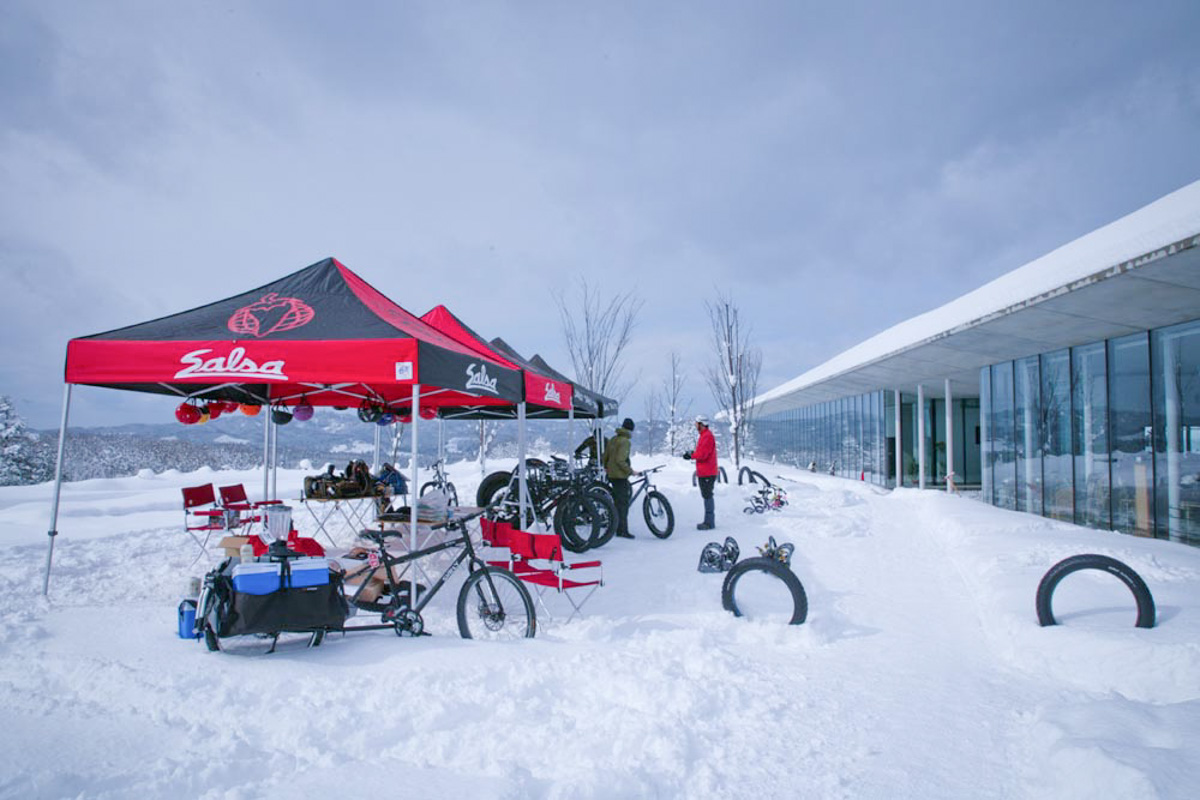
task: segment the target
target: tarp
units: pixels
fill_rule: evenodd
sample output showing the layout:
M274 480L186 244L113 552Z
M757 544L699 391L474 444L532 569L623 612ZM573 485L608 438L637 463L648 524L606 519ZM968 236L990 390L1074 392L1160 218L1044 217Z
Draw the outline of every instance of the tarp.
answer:
M261 404L303 397L312 405L347 406L367 398L384 403L410 402L414 384L446 401L446 391L510 403L522 399L521 373L468 348L425 323L390 300L332 257L254 290L169 316L68 342L65 376L68 383Z

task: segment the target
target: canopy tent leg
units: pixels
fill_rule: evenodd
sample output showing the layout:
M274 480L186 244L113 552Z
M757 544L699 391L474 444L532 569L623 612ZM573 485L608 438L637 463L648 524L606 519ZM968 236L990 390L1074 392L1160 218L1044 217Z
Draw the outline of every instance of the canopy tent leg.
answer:
M410 463L411 477L409 486L410 496L410 552L415 552L418 547L418 522L419 490L418 475L419 471L418 460L418 429L420 390L420 384L414 384L412 392L411 413L411 424ZM412 607L417 607L419 600L419 584L414 573L410 578L410 594Z
M44 573L43 596L48 596L48 589L55 538L57 534L57 519L61 493L66 435L71 393L71 384L65 384L63 408L57 452L55 480L50 523L48 534L48 549Z
M262 496L264 500L273 499L269 493L270 483L270 435L271 415L268 408L266 413L262 413L264 426L263 435L263 479Z
M271 490L269 495L269 499L277 499L277 472L278 450L278 425L272 420L270 427L271 428L270 465L270 484Z
M519 529L523 529L526 516L526 510L528 498L527 491L526 448L526 429L525 402L521 401L517 407L517 416L519 428L518 437L518 449L519 461L518 465L519 517L520 522Z

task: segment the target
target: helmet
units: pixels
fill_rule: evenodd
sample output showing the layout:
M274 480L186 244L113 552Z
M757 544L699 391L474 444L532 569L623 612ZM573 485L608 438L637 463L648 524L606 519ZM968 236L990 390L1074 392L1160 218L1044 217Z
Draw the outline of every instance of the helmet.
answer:
M188 402L184 402L177 407L175 411L175 417L181 424L190 425L198 423L201 417L201 412L196 406Z
M206 408L209 418L210 419L217 419L224 410L224 404L220 401L207 403Z
M377 422L383 410L380 406L369 401L364 401L360 406L358 410L358 414L360 421L367 423L373 423Z
M391 425L396 419L395 415L389 411L382 411L374 423L382 427L383 426Z
M739 558L740 551L736 541L731 537L727 537L722 545L712 541L706 545L702 551L698 568L700 572L722 572L730 570Z
M432 407L421 407L419 410L419 415L421 419L428 420L436 419L438 415L437 409Z
M256 404L244 403L239 406L242 413L248 416L255 416L259 414L262 407Z
M312 418L314 411L313 407L306 399L302 399L300 403L293 408L292 413L294 419L301 421L306 421Z
M271 414L272 422L277 425L284 425L291 421L293 417L292 413L282 406L277 406L271 410Z

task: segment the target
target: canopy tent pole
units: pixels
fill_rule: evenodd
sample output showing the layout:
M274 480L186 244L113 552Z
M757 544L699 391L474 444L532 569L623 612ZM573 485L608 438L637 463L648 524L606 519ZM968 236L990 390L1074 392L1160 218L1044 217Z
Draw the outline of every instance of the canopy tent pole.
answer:
M518 435L518 447L519 461L518 465L519 487L519 529L524 529L526 505L528 499L527 490L526 449L526 418L525 413L526 407L525 402L521 401L517 408L519 430Z
M374 453L371 471L375 474L378 474L380 470L381 458L380 458L382 443L382 427L377 425L374 432Z
M263 432L263 483L262 496L264 500L273 499L269 493L270 467L270 432L271 414L268 406L263 414L264 427Z
M270 466L270 481L271 491L268 499L277 499L277 474L278 452L278 426L272 419L271 424L271 444L270 453L271 457Z
M66 435L72 384L66 383L64 393L64 398L57 452L55 479L50 524L48 532L48 548L44 574L43 596L48 596L48 588L55 538L57 534L56 526L61 493Z
M409 486L410 496L410 552L415 552L418 546L417 534L418 530L418 500L419 496L418 487L418 438L417 423L419 415L420 384L414 384L412 392L411 413L411 441L410 460L411 480ZM410 577L410 594L413 607L417 607L419 601L418 592L418 585L415 572Z

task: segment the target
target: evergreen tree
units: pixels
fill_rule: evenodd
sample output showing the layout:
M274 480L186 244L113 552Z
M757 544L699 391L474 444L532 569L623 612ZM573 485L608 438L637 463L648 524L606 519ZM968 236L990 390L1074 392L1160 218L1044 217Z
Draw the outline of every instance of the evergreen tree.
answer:
M39 483L53 478L54 468L52 457L48 459L48 448L41 443L36 436L28 432L9 397L0 395L0 486L23 485Z

